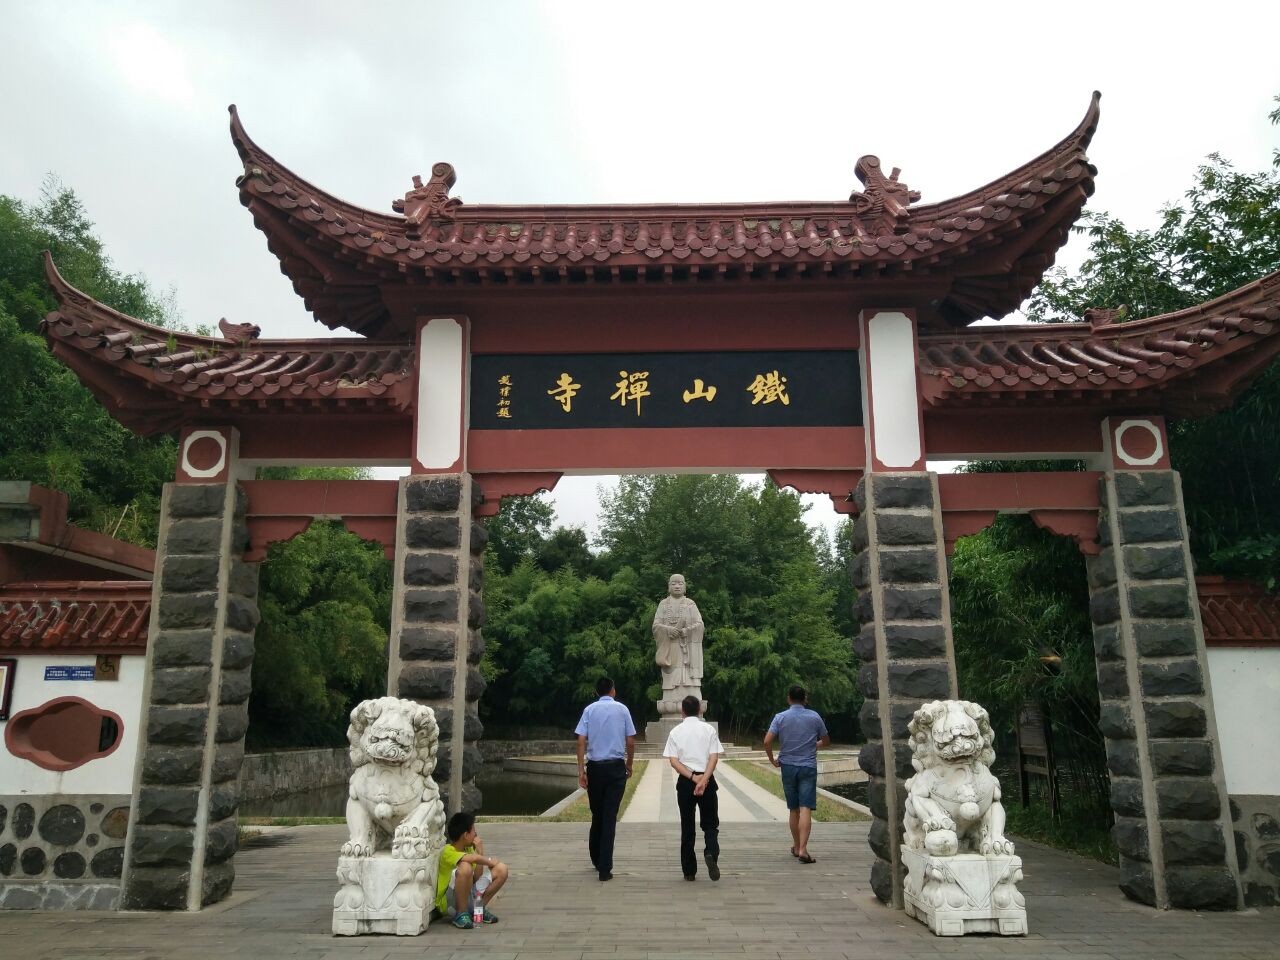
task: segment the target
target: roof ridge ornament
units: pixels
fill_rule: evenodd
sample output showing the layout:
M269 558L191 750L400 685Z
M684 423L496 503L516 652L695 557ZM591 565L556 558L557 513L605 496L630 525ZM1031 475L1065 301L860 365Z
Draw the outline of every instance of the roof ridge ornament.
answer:
M450 198L449 192L457 181L454 167L445 161L433 164L431 179L425 186L420 175L413 175L414 188L405 194L404 198L392 202L393 211L404 214L409 227L420 227L429 220L454 221L456 209L462 204L461 198Z
M920 192L909 188L905 183L899 182L900 168L894 167L888 178L884 175L879 158L873 155L865 155L858 160L855 166L855 174L865 187L864 191L853 191L849 197L858 215L867 218L875 218L887 214L896 229L899 225L903 225L908 216L908 205L921 199Z
M231 323L225 318L220 318L218 322L218 328L226 340L243 343L260 339L261 329L259 325L250 322L242 323Z
M1109 308L1091 307L1083 310L1083 319L1094 329L1122 322L1127 318L1129 310L1127 305L1122 304L1117 308Z

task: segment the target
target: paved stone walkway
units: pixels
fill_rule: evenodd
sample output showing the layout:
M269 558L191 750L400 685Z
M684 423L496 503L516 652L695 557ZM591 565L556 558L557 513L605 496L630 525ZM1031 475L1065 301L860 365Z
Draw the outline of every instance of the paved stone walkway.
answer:
M0 912L0 957L27 960L90 960L328 958L466 960L788 960L806 957L857 960L922 960L943 957L1072 958L1076 960L1275 960L1280 942L1280 909L1240 914L1161 913L1126 902L1115 887L1115 869L1023 842L1031 937L942 939L873 899L866 881L871 859L865 823L816 824L812 848L819 863L805 867L790 858L784 824L729 824L723 832L722 881L681 881L676 827L665 824L620 824L614 881L600 884L586 860L586 824L482 824L488 848L511 864L513 879L494 905L503 922L467 932L436 923L420 938L334 938L329 934L336 856L343 827L294 828L274 835L273 845L251 847L237 855L238 878L231 900L199 914L73 914Z
M719 763L714 772L718 789L720 823L775 822L788 820L788 812L784 801L751 781L725 763ZM666 760L658 759L649 761L623 818L622 823L661 823L678 824L680 819L675 792L676 772Z

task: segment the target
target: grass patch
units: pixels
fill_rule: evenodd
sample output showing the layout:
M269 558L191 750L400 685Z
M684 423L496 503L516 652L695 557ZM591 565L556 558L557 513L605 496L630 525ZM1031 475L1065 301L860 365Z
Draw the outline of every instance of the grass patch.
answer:
M1105 816L1092 809L1063 804L1062 818L1055 821L1047 805L1034 804L1025 809L1016 801L1004 803L1007 815L1006 833L1016 838L1024 838L1112 865L1118 865L1118 854Z
M346 824L345 817L241 817L239 823L243 826L267 826L286 827L316 825L323 825Z
M752 761L731 760L726 762L736 771L779 798L785 798L780 776L773 771L764 769ZM817 801L818 805L814 813L814 820L821 822L857 822L866 821L871 818L857 811L819 795Z
M531 816L514 816L500 815L489 817L482 816L477 819L483 822L590 822L591 814L588 799L585 793L553 817ZM648 764L648 760L639 760L634 763L632 776L628 779L618 814L619 819L625 814L638 783L642 777Z

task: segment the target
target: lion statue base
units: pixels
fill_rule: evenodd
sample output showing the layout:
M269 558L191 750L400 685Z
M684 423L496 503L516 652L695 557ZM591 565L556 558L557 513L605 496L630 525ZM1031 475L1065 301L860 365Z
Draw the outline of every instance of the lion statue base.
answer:
M433 906L439 855L445 843L445 811L433 778L440 732L432 709L408 700L386 697L362 702L352 711L348 737L354 771L350 779L346 816L349 838L340 851L337 873L340 888L334 899L333 930L334 935L378 934L417 935L427 928Z
M904 880L904 909L940 936L957 936L972 933L1027 934L1025 900L1015 884L1023 878L1021 859L1014 855L1014 845L1004 836L1005 816L999 783L989 768L994 759L994 736L986 709L972 702L950 700L929 702L916 711L908 727L915 775L907 780L901 853L906 873Z

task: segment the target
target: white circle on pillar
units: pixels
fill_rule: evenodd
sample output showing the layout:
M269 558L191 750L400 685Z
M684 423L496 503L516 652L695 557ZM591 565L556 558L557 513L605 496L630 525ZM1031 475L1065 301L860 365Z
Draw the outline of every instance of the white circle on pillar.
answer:
M1160 461L1164 454L1162 435L1160 430L1149 420L1142 419L1124 420L1116 430L1114 435L1115 451L1117 458L1126 464L1132 466L1147 466L1152 465ZM1124 436L1127 431L1135 428L1148 434L1154 442L1154 449L1150 454L1144 457L1136 457L1127 452L1124 445Z
M194 478L201 479L215 477L225 469L227 464L227 442L225 436L219 432L210 430L195 430L188 435L183 445L181 456L181 465L184 473ZM189 459L189 452L192 446L201 439L211 439L219 446L219 454L213 465L205 468L198 468L192 465Z

